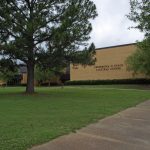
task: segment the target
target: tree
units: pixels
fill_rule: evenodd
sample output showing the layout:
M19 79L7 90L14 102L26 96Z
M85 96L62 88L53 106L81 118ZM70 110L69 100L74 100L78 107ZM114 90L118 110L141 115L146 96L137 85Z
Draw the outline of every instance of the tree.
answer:
M49 84L50 87L50 81L53 77L57 76L56 75L54 70L50 70L48 67L46 70L44 70L38 66L36 66L35 69L35 79L38 83L40 86L43 82L47 81Z
M9 81L13 79L16 74L17 76L18 72L17 68L16 63L11 60L8 60L7 58L7 60L3 58L3 59L0 60L0 79L7 83Z
M135 74L136 73L143 73L148 76L150 76L150 38L145 39L143 42L139 42L137 45L137 49L136 52L127 59L127 63L129 64L128 68L129 70L133 70Z
M130 14L128 16L129 19L133 21L138 25L134 27L140 30L140 31L145 33L145 37L143 41L137 43L137 51L127 59L128 66L129 70L133 70L136 73L141 72L139 73L143 73L146 75L150 76L150 1L148 0L139 0L141 1L135 0L130 0L131 10Z
M92 29L90 19L94 19L97 15L96 8L95 4L90 0L47 0L43 1L39 0L1 0L0 7L0 54L7 58L15 60L19 60L23 62L27 65L28 74L26 92L29 93L34 93L34 71L35 65L40 64L40 66L47 67L51 68L59 66L64 67L70 63L78 62L79 63L84 64L86 59L89 60L88 64L91 64L96 60L93 58L94 54L94 45L89 46L87 41L91 38L89 35ZM83 52L77 52L77 50L83 48ZM89 56L87 58L83 56ZM76 56L79 55L79 57Z

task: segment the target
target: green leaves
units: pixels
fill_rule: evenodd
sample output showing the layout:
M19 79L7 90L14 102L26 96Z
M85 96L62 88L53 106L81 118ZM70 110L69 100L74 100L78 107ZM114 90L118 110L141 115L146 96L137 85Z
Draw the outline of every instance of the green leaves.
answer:
M148 0L140 0L142 1L134 0L130 0L131 10L130 15L129 13L128 18L137 24L137 26L135 28L139 29L140 31L144 32L146 37L150 36L150 1Z
M133 70L135 73L139 73L139 72L144 74L148 76L150 76L150 1L148 0L140 0L142 1L134 0L130 0L131 10L130 15L129 13L128 18L136 23L138 25L134 28L136 28L145 33L145 39L137 44L137 50L133 55L129 57L127 61L129 70Z
M35 69L35 78L39 85L45 82L49 82L50 84L51 79L52 79L57 76L57 72L59 72L61 71L56 69L58 68L52 68L54 69L50 68L47 68L45 69L39 66L36 66Z
M65 68L70 62L78 62L83 64L86 63L87 65L87 59L89 62L93 61L93 56L91 57L91 52L87 50L89 50L90 45L87 40L91 39L89 35L92 30L92 26L89 19L94 19L97 15L96 8L95 4L90 0L47 0L43 1L39 0L2 0L0 4L0 47L1 55L9 57L11 59L20 60L24 62L30 68L29 64L32 64L32 70L36 64L44 67L42 68L49 67ZM79 54L77 50L83 50L83 52ZM76 51L80 57L76 57ZM34 77L34 75L31 76Z
M0 62L0 79L6 82L9 80L11 80L14 76L15 75L18 73L17 67L16 63L9 59L1 59Z
M128 65L128 69L131 70L132 70L136 73L143 73L148 76L150 76L150 38L145 39L143 42L139 42L137 45L137 50L134 54L129 57L127 61Z
M91 22L90 24L89 19L93 19L97 16L96 7L92 1L88 0L60 0L32 1L25 0L23 1L14 0L10 1L6 0L3 0L0 5L0 27L1 41L1 45L12 43L9 45L16 49L11 51L11 55L13 52L15 57L16 54L16 58L27 63L30 51L33 51L33 59L38 61L41 60L37 58L37 53L39 57L40 53L42 53L43 49L47 52L51 49L55 50L62 49L59 51L68 51L72 50L76 51L79 47L78 46L82 45L86 45L89 43L86 43L90 38L89 34L92 29ZM18 57L18 53L24 53L25 55L21 57ZM7 52L7 56L9 52L5 49L3 50ZM25 53L22 51L26 51ZM5 53L2 54L5 55Z

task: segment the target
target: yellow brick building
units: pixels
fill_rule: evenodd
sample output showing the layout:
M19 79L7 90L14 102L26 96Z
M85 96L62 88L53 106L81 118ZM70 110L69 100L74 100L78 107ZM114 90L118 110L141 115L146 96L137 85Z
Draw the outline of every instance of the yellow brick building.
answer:
M91 66L87 66L75 65L71 64L70 69L70 75L71 81L88 80L105 80L124 79L129 79L140 78L144 78L144 76L142 75L134 75L133 77L133 72L127 70L126 59L132 54L136 51L136 45L134 44L128 44L124 45L120 45L111 47L107 47L98 49L96 49L96 57L97 61L96 61L95 65Z

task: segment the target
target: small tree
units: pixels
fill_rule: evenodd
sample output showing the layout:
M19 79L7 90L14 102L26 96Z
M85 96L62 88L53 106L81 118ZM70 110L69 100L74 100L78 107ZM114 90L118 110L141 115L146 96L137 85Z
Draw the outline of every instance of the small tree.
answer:
M88 64L93 61L93 52L89 51L89 46L87 42L90 38L89 34L92 30L92 26L89 19L94 19L97 15L96 8L95 4L90 0L31 0L1 0L0 5L0 54L6 57L11 59L20 60L26 64L28 72L27 77L27 82L26 93L34 93L34 69L37 64L48 66L47 68L51 68L59 66L65 66L76 61L82 64L86 62L85 59L89 60ZM84 51L82 56L89 56L89 58L83 57L79 60L76 56L78 55L77 50L81 49L81 47ZM90 53L87 55L85 53ZM80 55L82 54L80 51Z
M0 62L0 79L4 81L4 83L5 81L7 85L8 81L12 80L14 77L14 76L18 74L18 71L16 63L11 60L5 59L1 59Z
M136 73L143 73L148 76L150 76L150 38L148 38L143 41L144 42L139 42L137 45L137 51L127 59L127 63L129 64L128 68L129 70L133 70L135 74Z
M150 1L148 0L139 0L141 1L135 0L130 0L131 10L130 15L129 13L128 18L138 24L134 27L140 30L140 31L145 33L145 39L137 44L137 51L127 59L128 66L129 70L133 70L136 73L141 72L139 73L143 73L146 75L150 76Z
M38 82L39 87L42 83L47 81L49 84L50 87L50 82L52 78L56 76L54 72L55 71L53 71L49 69L44 70L44 69L41 68L36 66L35 69L35 78L36 82Z

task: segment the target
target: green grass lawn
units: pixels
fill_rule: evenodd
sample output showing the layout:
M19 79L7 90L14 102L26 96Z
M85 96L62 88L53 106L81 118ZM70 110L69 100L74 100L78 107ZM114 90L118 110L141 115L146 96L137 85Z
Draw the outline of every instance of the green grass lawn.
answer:
M75 86L77 87L51 88L40 88L36 89L38 94L31 95L27 95L23 94L24 88L20 87L16 88L0 88L0 150L25 150L33 146L41 143L46 142L59 136L65 134L72 132L97 120L116 113L129 107L134 106L139 103L144 101L150 99L150 90L128 89L118 89L124 87L119 87L115 88L104 86L104 90L102 86L86 86L82 87Z

